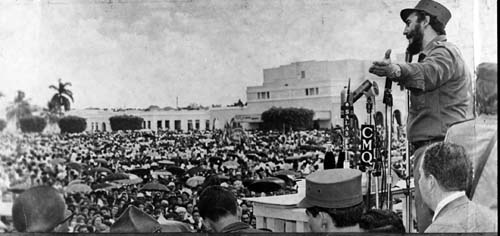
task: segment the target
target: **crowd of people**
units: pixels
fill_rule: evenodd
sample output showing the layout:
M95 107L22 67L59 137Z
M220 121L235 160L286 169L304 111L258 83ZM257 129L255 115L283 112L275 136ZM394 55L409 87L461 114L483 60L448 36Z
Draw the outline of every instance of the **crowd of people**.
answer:
M256 222L251 203L242 199L246 197L297 193L296 179L323 168L323 159L327 144L333 146L332 151L338 154L339 146L331 142L332 133L328 131L291 132L287 134L257 131L248 133L244 141L231 143L230 138L223 137L223 131L217 131L194 131L187 133L172 131L101 132L59 135L53 134L1 134L0 154L2 159L1 184L1 193L19 193L32 186L49 185L64 194L65 201L73 216L69 222L71 232L108 232L110 227L123 212L131 205L152 216L160 222L175 220L189 224L193 232L205 232L196 203L201 190L210 185L220 185L229 189L238 199L238 203L242 209L241 216L242 221L255 227ZM251 185L259 180L270 184Z

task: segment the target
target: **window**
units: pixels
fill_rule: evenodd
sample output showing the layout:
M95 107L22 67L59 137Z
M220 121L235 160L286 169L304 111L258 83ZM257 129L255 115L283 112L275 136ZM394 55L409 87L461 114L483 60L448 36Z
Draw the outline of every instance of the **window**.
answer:
M170 125L169 120L165 120L165 129L170 129Z
M311 96L318 95L319 93L319 88L317 87L315 88L306 88L305 91L305 95L307 96Z
M205 123L205 130L210 130L210 120L206 120Z
M145 129L146 127L146 121L143 121L142 128Z
M189 131L193 129L193 124L192 120L188 120L188 129Z
M301 78L304 79L305 77L305 71L301 71Z
M200 129L200 120L195 120L195 129L198 130Z
M162 129L162 122L163 121L159 120L157 122L157 130Z
M105 131L106 131L106 126L105 122L102 122L102 130Z
M270 92L266 91L268 92L258 92L257 95L257 99L269 99L270 97Z
M181 120L175 120L174 122L175 130L181 130Z
M147 121L147 128L150 129L151 129L151 121Z

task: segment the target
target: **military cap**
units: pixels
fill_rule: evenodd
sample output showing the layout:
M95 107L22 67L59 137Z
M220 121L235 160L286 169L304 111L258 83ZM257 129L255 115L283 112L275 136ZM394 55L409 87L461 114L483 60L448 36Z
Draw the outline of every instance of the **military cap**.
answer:
M301 208L307 208L315 206L325 208L341 208L350 207L362 203L363 199L362 195L361 178L361 173L359 170L351 169L331 169L327 170L322 170L314 172L306 177L306 192L305 197L297 206Z
M428 14L436 17L438 21L442 23L445 27L451 17L451 13L446 7L439 3L432 0L420 0L415 7L416 8L411 8L403 9L400 13L400 15L403 21L406 22L406 20L410 14L416 11L422 11Z

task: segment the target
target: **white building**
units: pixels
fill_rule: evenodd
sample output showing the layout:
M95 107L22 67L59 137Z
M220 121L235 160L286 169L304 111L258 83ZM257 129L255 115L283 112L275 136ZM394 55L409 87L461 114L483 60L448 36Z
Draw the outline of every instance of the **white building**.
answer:
M208 110L171 110L167 111L161 110L146 111L140 110L131 110L119 111L86 109L84 110L73 110L67 113L70 115L76 115L87 119L87 131L111 131L109 118L113 116L122 115L132 115L141 117L144 119L143 126L144 129L159 130L165 129L176 130L202 130L211 129L213 125Z
M371 74L368 71L372 61L351 60L327 61L311 61L297 62L275 68L264 69L263 74L264 79L262 86L247 87L247 101L248 105L243 114L241 121L248 123L248 128L255 128L260 120L260 114L271 107L298 107L312 109L315 113L314 118L316 127L323 128L330 128L332 124L343 124L340 114L340 94L343 88L348 85L349 77L351 81L351 93L366 80L374 81L379 85L380 94L376 97L374 114L380 111L382 116L386 108L382 102L385 82L385 78L381 78ZM405 92L401 91L395 83L393 89L393 111L399 110L400 114L407 114L405 103ZM360 98L354 105L354 110L360 124L367 122L366 99Z

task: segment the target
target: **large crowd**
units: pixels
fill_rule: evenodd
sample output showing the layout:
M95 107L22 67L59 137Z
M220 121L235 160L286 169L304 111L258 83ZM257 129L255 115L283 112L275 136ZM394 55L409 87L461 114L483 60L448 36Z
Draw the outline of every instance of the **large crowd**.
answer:
M296 180L322 168L326 145L332 145L336 154L341 147L330 131L298 131L285 134L259 131L251 132L237 140L227 137L222 130L214 131L193 131L186 133L171 131L100 132L73 134L1 134L0 151L1 162L0 179L0 189L3 195L19 193L30 187L38 185L50 185L64 194L65 201L72 214L70 225L70 232L108 232L110 227L129 205L133 205L156 219L161 223L172 220L185 222L190 225L193 232L204 232L196 201L201 190L210 185L220 185L231 190L237 198L242 210L241 220L255 227L256 222L251 203L242 199L246 197L289 194L297 192ZM12 230L12 226L4 217L3 222L6 226L6 231ZM259 180L270 184L251 185Z

